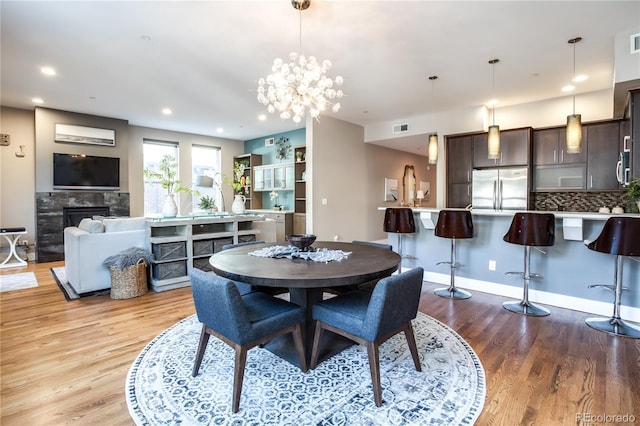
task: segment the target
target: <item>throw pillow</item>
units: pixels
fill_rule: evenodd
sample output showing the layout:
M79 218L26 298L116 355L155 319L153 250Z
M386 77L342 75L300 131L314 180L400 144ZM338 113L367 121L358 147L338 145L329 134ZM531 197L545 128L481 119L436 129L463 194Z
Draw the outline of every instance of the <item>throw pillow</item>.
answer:
M79 224L78 228L92 234L99 233L103 233L105 230L102 222L88 218L83 218Z

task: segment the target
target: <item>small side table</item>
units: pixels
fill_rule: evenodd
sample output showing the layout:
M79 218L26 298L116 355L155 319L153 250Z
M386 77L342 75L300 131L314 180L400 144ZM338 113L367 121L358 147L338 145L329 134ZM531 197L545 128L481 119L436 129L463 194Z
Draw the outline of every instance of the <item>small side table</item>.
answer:
M8 255L4 261L0 264L0 268L7 268L14 267L23 266L27 265L27 262L18 257L16 250L16 246L20 236L27 233L25 228L0 228L0 235L4 236L10 245L10 251ZM15 258L14 262L11 258Z

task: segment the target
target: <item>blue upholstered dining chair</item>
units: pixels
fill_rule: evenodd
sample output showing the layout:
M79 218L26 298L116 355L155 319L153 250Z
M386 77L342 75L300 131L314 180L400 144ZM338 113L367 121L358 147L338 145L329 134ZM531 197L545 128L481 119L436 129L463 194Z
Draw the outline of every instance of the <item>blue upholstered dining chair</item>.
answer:
M226 250L231 249L237 247L252 245L264 244L266 241L257 240L249 241L232 244L226 244L221 247L221 250ZM250 284L244 282L238 281L233 281L238 288L241 294L246 294L256 290L255 287Z
M340 286L325 288L324 291L330 293L336 294L338 295L346 293L350 291L359 290L367 291L371 292L379 280L378 279L355 285ZM380 248L392 251L393 247L389 244L379 243L369 241L357 240L353 240L352 243L355 244L366 245Z
M364 291L353 291L333 298L318 302L313 307L313 318L316 322L316 326L311 361L311 369L316 367L320 349L319 344L323 331L327 330L350 339L367 348L375 405L382 406L379 358L379 346L387 340L400 332L404 332L416 370L421 372L421 367L411 321L416 317L420 297L423 273L423 268L417 267L398 275L394 275L381 279L371 293Z
M232 281L194 268L191 272L191 284L194 302L198 319L202 324L202 329L192 373L194 377L198 374L210 334L232 347L235 351L234 379L232 401L232 412L238 412L246 361L247 351L252 348L284 334L292 333L302 371L307 372L307 365L302 341L301 324L305 319L305 308L260 292L254 292L241 295Z

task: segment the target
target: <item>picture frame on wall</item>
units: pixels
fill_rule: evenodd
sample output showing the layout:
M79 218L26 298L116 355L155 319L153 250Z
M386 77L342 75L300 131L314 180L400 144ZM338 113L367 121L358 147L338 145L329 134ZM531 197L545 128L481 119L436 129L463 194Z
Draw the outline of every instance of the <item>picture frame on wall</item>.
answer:
M55 132L54 141L58 143L90 144L114 147L116 143L115 138L115 130L64 124L55 124Z

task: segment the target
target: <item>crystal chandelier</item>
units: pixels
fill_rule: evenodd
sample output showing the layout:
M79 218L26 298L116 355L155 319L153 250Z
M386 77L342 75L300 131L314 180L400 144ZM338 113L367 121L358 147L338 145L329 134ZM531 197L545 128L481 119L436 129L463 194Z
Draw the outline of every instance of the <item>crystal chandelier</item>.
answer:
M301 54L293 52L289 56L289 60L285 61L280 58L275 59L269 75L265 78L259 78L257 100L266 106L270 113L279 113L281 119L285 120L292 119L295 123L299 123L308 111L311 117L316 118L331 105L332 112L339 112L341 105L336 100L343 98L343 90L334 88L343 84L342 76L337 76L333 79L325 75L332 65L329 60L325 60L320 63L314 56L307 57ZM309 7L310 0L292 0L291 2L294 8L301 11ZM300 16L300 41L301 39L301 14Z

